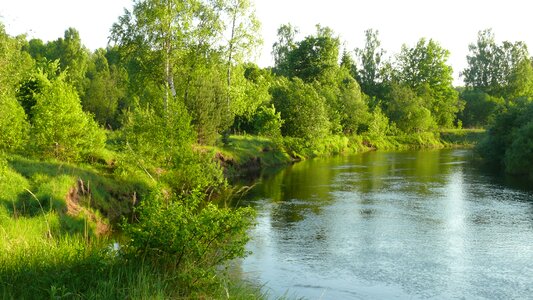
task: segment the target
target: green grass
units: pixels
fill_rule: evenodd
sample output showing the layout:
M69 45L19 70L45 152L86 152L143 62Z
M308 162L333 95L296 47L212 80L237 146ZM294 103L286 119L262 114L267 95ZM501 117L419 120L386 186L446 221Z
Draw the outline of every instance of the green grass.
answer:
M257 299L262 297L259 289L249 285L244 285L238 281L219 280L216 284L195 289L184 290L176 274L164 272L149 265L145 265L138 261L128 261L110 251L106 240L88 241L79 235L56 237L47 235L43 219L39 217L31 219L1 219L0 246L0 299L168 299L189 298L212 299ZM3 213L5 218L5 208Z
M239 166L245 166L248 164L258 164L261 168L287 164L291 162L292 158L279 146L270 139L263 137L244 135L234 135L229 137L229 143L226 145L218 147L214 147L214 151L219 155L218 159L229 163L229 167L239 168Z
M137 188L136 182L110 176L90 166L79 166L56 162L32 160L17 156L1 156L0 161L0 299L166 299L189 298L212 299L264 299L259 288L242 283L239 279L229 280L223 273L208 286L196 286L185 290L184 286L191 286L180 281L176 273L166 272L137 260L130 260L116 252L111 251L109 235L98 235L98 220L105 221L111 215L128 215L132 202L126 195ZM69 204L73 197L77 202L77 209L73 211ZM84 193L79 181L83 182Z
M485 135L486 131L485 129L452 129L446 130L440 132L441 140L449 147L473 147L478 144Z

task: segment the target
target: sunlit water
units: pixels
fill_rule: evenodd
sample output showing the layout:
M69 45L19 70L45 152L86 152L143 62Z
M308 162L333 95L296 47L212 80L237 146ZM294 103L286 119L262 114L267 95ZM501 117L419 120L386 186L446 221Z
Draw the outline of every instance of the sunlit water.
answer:
M409 152L373 152L354 156L310 160L262 177L249 195L240 201L258 210L257 225L251 232L253 239L247 246L253 253L242 262L242 270L245 277L265 286L264 290L273 298L284 296L291 298L328 299L533 299L533 191L527 184L481 172L470 161L471 152L466 150L444 150Z

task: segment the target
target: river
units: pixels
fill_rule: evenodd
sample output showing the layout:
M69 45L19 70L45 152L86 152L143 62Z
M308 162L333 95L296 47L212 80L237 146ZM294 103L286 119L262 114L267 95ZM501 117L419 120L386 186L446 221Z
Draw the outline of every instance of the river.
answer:
M309 160L263 175L250 192L239 202L257 209L257 224L251 231L252 239L246 248L253 253L240 263L244 277L261 285L272 300L278 297L320 299L533 299L533 188L521 178L507 178L482 171L471 162L472 152L468 150L433 150L402 152L370 152L357 155Z

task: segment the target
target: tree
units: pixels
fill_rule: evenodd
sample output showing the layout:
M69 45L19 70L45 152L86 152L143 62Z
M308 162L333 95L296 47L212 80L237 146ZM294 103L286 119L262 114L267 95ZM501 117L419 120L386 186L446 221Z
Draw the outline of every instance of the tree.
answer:
M116 65L109 65L106 55L107 51L103 49L98 49L91 55L87 75L88 83L83 97L82 98L82 103L84 110L88 111L94 114L95 119L102 126L118 128L119 124L117 116L118 114L119 104L125 96L126 92L125 87L125 71Z
M193 0L184 1L172 0L159 1L155 0L134 0L133 11L126 10L124 15L120 17L118 23L113 24L111 39L121 47L126 57L137 63L138 73L143 73L161 87L164 95L163 104L165 111L168 107L169 98L176 96L176 92L174 83L175 69L180 57L194 35L193 28L196 19L199 15L201 6L199 1ZM219 27L213 26L212 30L217 31Z
M290 67L289 64L289 54L297 47L295 39L298 33L298 29L289 23L280 26L277 31L278 40L273 44L272 55L274 58L274 69L275 73L281 75L288 76Z
M395 76L397 81L401 84L407 86L411 89L420 97L425 100L422 105L430 111L438 125L445 128L452 127L457 114L460 110L462 105L459 100L457 91L453 87L453 72L451 67L447 63L449 52L441 47L439 44L432 40L427 41L421 38L415 47L409 48L404 45L397 59L397 68Z
M15 96L19 83L26 75L33 66L33 62L28 55L20 50L24 44L24 37L11 37L5 32L3 24L0 22L0 151L5 150L13 151L21 148L27 142L29 125L23 109L17 101Z
M105 143L105 134L98 126L91 116L83 112L79 97L74 87L67 83L65 73L61 73L58 77L48 80L44 74L37 74L45 84L40 94L36 95L36 104L32 108L32 116L33 114L31 133L33 147L34 151L43 157L48 157L68 161L76 161L82 159L86 159L93 153L103 148Z
M295 49L288 53L287 61L289 69L288 77L297 77L308 83L315 81L323 83L334 83L335 72L338 70L339 51L340 41L338 37L335 37L333 32L330 28L317 25L317 30L316 35L308 36L301 41L297 42Z
M434 130L436 126L435 122L431 115L430 111L424 107L424 100L419 96L409 87L396 84L392 84L387 103L388 103L386 112L391 122L395 123L397 127L406 133L419 133Z
M479 128L484 127L492 123L497 114L504 110L505 105L505 101L503 98L491 96L488 94L478 90L466 90L461 94L461 98L465 101L465 108L461 113L459 118L460 118L464 127L471 128Z
M242 63L243 61L243 56L250 53L260 43L259 32L260 24L255 15L252 5L249 0L228 0L225 9L227 13L230 25L230 36L228 40L227 50L227 81L228 89L231 89L232 70L234 66L235 62Z
M329 131L329 122L327 114L327 107L324 98L319 95L312 85L304 83L300 78L295 78L289 81L287 80L281 80L272 90L272 100L275 107L281 114L283 120L282 131L283 136L289 136L313 140L318 139L327 135Z
M462 73L466 86L470 88L482 91L492 96L508 98L507 91L507 87L510 83L512 75L524 60L528 60L528 52L525 43L521 42L512 43L507 41L498 46L495 40L495 36L490 28L478 33L477 43L469 45L470 54L467 57L468 66Z
M384 60L383 58L385 51L380 47L381 43L379 39L379 31L371 29L365 31L366 42L365 40L365 47L356 49L356 54L359 60L359 67L356 72L352 72L353 77L357 79L361 86L363 92L373 98L383 99L384 93L384 89L382 86L384 78L383 69Z

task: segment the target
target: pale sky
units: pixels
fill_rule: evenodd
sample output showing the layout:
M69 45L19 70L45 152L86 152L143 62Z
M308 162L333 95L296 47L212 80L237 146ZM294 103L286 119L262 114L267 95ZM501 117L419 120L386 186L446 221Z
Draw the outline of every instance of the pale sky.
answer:
M451 52L449 63L453 66L456 79L461 70L465 68L469 44L475 42L478 30L492 28L498 40L523 41L533 48L533 21L529 1L521 0L496 1L492 0L448 0L444 1L420 0L272 0L255 0L257 14L262 24L262 34L264 42L258 62L261 67L273 64L270 55L272 45L276 38L276 31L279 25L290 22L299 28L302 37L314 33L316 23L331 27L345 42L348 50L364 46L364 30L371 28L379 30L383 48L391 55L398 53L403 42L412 47L421 37L432 38ZM106 46L110 27L123 13L124 7L131 7L131 0L0 0L0 17L10 35L25 33L30 37L36 37L46 41L60 38L68 27L74 27L79 31L84 44L92 50Z

